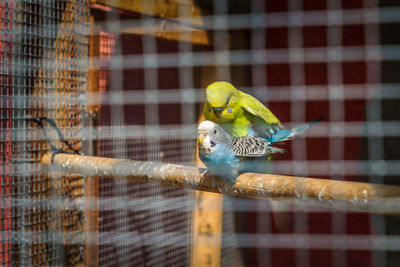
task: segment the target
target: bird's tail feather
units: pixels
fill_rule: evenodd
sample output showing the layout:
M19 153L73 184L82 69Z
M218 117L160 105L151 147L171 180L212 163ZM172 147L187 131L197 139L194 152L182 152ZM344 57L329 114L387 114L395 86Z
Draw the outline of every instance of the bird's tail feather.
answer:
M290 138L294 138L294 136L295 136L302 133L308 129L308 128L317 123L325 119L326 116L325 115L303 125L301 125L291 130L291 133Z
M278 131L273 137L272 135L272 143L285 141L293 139L295 136L300 134L304 132L311 126L325 119L326 116L322 116L312 121L294 128L290 130L283 129Z

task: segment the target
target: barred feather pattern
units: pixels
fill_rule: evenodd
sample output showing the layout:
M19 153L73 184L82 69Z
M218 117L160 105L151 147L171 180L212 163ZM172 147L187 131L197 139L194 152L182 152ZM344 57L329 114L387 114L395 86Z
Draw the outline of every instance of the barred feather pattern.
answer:
M257 157L266 156L272 153L271 149L268 142L263 139L258 137L247 136L245 137L234 137L230 139L227 145L236 156L243 157Z

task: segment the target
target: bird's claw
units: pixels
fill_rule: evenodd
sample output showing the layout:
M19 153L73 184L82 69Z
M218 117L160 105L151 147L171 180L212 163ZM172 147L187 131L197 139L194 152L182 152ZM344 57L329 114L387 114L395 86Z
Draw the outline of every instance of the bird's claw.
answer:
M208 169L207 169L201 173L200 176L200 182L201 184L205 176L208 172Z
M200 178L203 179L208 171L208 169L207 169L200 174Z

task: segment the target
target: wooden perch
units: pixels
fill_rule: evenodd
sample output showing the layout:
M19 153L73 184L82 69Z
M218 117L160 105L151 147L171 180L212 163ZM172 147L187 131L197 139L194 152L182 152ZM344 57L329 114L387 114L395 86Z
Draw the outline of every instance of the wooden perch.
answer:
M287 176L272 174L246 173L239 176L234 184L228 184L213 175L206 175L202 180L200 174L204 169L173 164L127 160L68 154L56 154L51 164L51 154L47 154L42 157L41 165L51 166L53 170L85 175L106 177L116 179L124 179L137 182L152 183L183 188L188 188L211 192L225 193L240 197L279 200L294 203L313 205L321 205L330 207L386 214L400 214L400 187L356 182Z

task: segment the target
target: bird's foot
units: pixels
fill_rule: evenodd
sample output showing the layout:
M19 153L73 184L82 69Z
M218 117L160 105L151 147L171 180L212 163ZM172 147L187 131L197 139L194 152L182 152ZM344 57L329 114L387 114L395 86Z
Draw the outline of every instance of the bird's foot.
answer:
M208 172L208 169L207 169L200 174L200 178L203 179Z
M201 173L200 176L200 185L202 183L205 176L208 172L208 169L207 169Z

